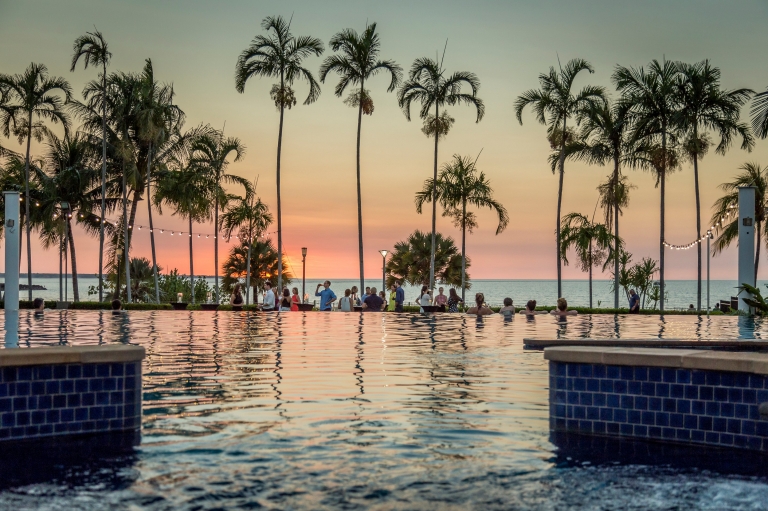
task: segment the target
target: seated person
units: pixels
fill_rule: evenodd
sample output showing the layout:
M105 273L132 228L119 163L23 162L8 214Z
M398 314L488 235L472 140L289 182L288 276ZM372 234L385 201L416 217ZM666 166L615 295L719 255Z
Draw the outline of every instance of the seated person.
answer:
M363 312L381 312L384 305L384 301L378 296L376 288L372 287L370 290L370 294L367 295L363 302L362 309L363 307Z
M494 314L493 310L486 306L484 302L484 293L477 293L475 298L476 302L476 305L469 308L466 312L469 314L480 316Z
M535 309L537 304L537 300L529 300L526 305L524 309L520 311L520 314L524 314L530 316L540 314L546 314L546 311L536 311Z
M34 299L33 304L33 308L35 312L40 312L44 310L44 301L43 299L38 297Z
M118 311L122 310L122 304L121 300L117 299L116 299L111 302L111 305L112 311Z
M503 300L504 306L498 311L506 318L512 318L516 311L513 305L513 302L511 298L508 297Z
M560 316L573 315L577 315L578 311L573 310L567 311L567 303L566 299L561 297L557 301L557 308L549 312L554 315Z

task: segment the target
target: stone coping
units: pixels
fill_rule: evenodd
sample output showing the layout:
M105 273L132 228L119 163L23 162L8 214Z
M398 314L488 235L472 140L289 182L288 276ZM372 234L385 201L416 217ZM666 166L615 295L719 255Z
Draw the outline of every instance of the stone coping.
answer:
M0 350L0 367L10 367L58 364L73 364L112 363L140 361L145 358L145 350L143 346L116 344L107 345L79 346L59 346L28 348L9 348Z
M662 348L637 348L574 346L567 347L549 347L544 349L544 358L549 361L585 364L679 368L687 369L737 372L768 375L768 354L749 352L718 352L688 349Z
M617 347L674 347L704 349L746 349L757 350L768 349L768 341L764 340L698 340L666 339L594 339L590 338L578 339L546 339L524 338L524 346L531 348L542 348L558 346L586 346Z

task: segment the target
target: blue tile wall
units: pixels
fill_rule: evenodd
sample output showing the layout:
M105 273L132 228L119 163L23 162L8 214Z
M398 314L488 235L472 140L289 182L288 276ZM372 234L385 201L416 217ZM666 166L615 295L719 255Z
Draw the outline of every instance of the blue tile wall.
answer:
M0 440L30 439L57 435L110 432L139 429L141 425L141 362L49 365L0 368Z
M768 451L768 420L760 420L759 403L768 402L768 377L755 374L648 367L612 366L554 362L550 361L550 426L553 431L566 431L601 435L622 436L687 443L696 443Z

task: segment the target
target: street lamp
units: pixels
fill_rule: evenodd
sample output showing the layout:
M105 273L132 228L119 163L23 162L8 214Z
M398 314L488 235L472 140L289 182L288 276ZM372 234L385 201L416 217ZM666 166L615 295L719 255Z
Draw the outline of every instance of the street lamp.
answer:
M121 274L119 266L121 257L123 253L123 249L121 248L116 248L115 250L115 254L117 262L117 295L118 299L120 296L120 278Z
M68 291L67 287L68 271L68 245L67 247L68 235L69 203L66 201L61 201L60 206L61 211L64 216L64 269L64 301L68 301Z
M305 271L307 251L307 247L302 247L301 251L302 253L302 303L305 303L305 295L306 297L305 288L305 276L306 272Z
M386 292L386 257L388 253L388 251L383 249L378 252L382 255L383 259L382 272L382 290Z

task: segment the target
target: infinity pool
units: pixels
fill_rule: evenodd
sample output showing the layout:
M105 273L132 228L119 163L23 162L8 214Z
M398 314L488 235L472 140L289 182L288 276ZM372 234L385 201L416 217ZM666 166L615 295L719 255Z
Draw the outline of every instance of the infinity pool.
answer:
M726 453L678 450L647 444L616 448L609 443L554 444L549 434L548 369L540 352L523 350L523 337L724 338L766 338L768 324L746 318L677 316L576 316L562 323L549 316L505 321L497 315L480 319L457 315L307 313L267 314L237 313L50 311L41 316L21 311L20 346L122 342L141 344L148 350L144 366L144 416L142 445L131 454L48 458L45 453L0 458L0 508L27 509L468 509L764 509L768 503L768 470L761 459L734 458Z

